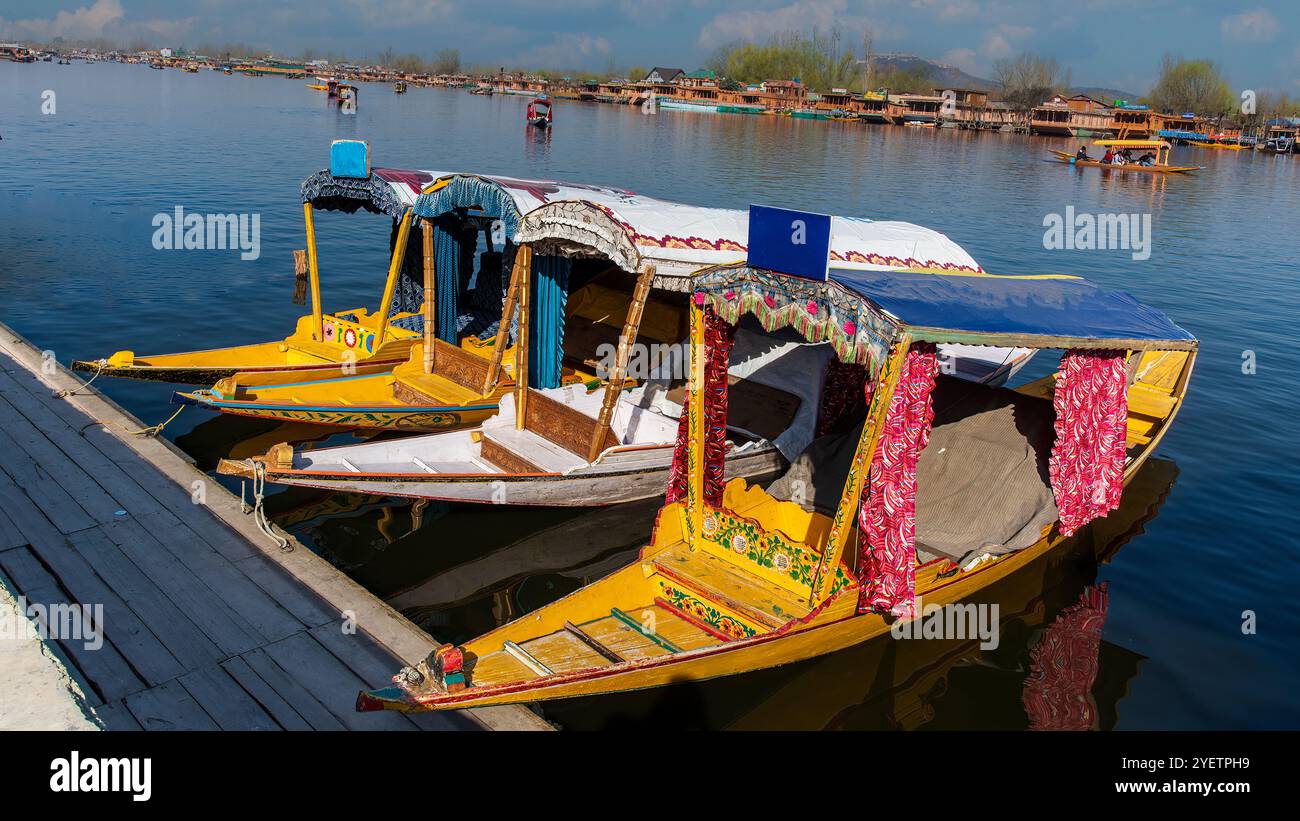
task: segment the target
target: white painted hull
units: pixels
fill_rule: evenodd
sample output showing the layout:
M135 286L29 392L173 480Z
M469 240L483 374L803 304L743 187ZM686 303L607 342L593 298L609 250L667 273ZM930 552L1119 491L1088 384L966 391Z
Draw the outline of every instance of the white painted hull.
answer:
M267 470L268 481L345 492L487 504L543 506L585 506L617 504L651 498L666 493L673 449L670 444L657 447L630 451L626 455L610 454L596 463L564 474L468 473L411 474L347 473L304 470ZM727 456L726 473L728 479L739 476L751 479L774 473L784 466L784 460L774 446L766 445L740 453L732 452Z

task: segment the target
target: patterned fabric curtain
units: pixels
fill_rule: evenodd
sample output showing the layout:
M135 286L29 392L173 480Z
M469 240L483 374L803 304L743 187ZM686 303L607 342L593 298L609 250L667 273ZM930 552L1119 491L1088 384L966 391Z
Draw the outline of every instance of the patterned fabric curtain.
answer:
M1029 728L1035 730L1097 730L1099 718L1091 693L1098 674L1100 642L1108 607L1108 592L1104 583L1084 590L1079 601L1063 611L1044 632L1038 644L1031 652L1031 672L1025 681L1022 693L1022 703L1029 718Z
M1054 394L1056 439L1049 462L1050 479L1058 508L1062 534L1068 536L1084 525L1118 507L1121 496L1126 453L1127 422L1125 351L1072 351L1062 357Z
M725 459L728 401L728 370L731 351L734 340L734 326L714 313L711 308L704 308L705 369L703 386L705 439L704 456L704 503L714 507L720 507L725 483ZM692 397L688 392L680 419L666 501L670 503L686 497L688 474L687 458L689 435L689 404Z
M413 224L409 232L408 241L397 283L389 309L390 315L401 312L419 312L423 303L423 255L421 227L417 224ZM396 244L401 220L394 220L390 236L390 258Z
M860 538L858 571L861 582L858 611L888 613L901 618L915 616L915 520L916 470L919 454L927 443L934 414L931 396L939 366L936 347L929 343L914 343L908 351L885 418L884 428L879 435L859 513Z
M460 271L462 263L462 244L456 227L450 220L435 220L434 238L436 306L436 337L455 346L459 344Z
M531 387L542 389L559 387L561 382L565 312L571 259L565 257L534 255L532 259L531 318L529 337L529 382Z
M825 378L817 422L815 436L820 437L832 432L844 419L852 417L862 410L868 368L862 364L846 364L837 356L833 356L827 363Z

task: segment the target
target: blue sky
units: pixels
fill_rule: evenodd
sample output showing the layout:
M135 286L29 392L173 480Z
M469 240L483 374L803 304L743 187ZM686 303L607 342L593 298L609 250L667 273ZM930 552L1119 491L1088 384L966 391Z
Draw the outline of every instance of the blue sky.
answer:
M1210 0L899 0L486 0L76 0L3 0L0 4L0 39L32 39L110 37L126 41L139 36L163 45L239 42L291 54L306 48L343 52L355 59L371 58L385 48L428 55L443 47L459 47L465 63L604 70L612 62L618 67L660 64L694 69L720 44L741 38L763 39L776 32L843 26L847 41L856 45L866 24L874 29L876 51L905 51L956 65L978 75L989 76L992 61L1026 49L1055 57L1071 71L1074 84L1106 86L1141 92L1150 87L1164 52L1219 60L1234 86L1300 94L1300 2L1214 2Z

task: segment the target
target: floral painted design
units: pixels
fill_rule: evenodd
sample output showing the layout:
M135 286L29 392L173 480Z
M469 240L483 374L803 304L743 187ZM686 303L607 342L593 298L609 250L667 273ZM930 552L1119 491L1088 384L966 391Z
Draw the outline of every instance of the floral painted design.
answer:
M660 587L663 599L667 604L692 618L736 639L752 637L758 631L728 614L671 584L661 580Z

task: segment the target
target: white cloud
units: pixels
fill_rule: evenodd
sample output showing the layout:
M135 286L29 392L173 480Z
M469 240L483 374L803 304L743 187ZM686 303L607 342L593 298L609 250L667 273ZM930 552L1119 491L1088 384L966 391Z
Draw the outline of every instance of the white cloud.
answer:
M955 22L974 19L979 16L981 12L980 5L973 0L912 0L911 4L913 8L935 11L939 20L947 22Z
M984 39L981 50L986 59L1000 59L1008 57L1013 53L1013 48L1005 36L1000 33L994 32L990 32Z
M808 31L815 28L825 31L838 22L844 25L850 25L844 15L847 9L847 0L798 0L788 5L771 9L727 12L716 16L701 29L698 39L700 47L713 48L739 40L764 40L775 34L790 31Z
M596 60L604 60L611 54L612 46L608 38L586 34L565 33L556 35L552 43L533 47L521 54L517 60L520 64L545 68L575 68L590 67Z
M7 36L44 42L60 38L68 40L87 40L101 37L122 38L139 35L153 35L166 41L176 41L193 30L197 17L174 19L152 19L140 21L128 21L120 0L96 0L93 5L81 7L73 11L61 11L52 18L33 18L10 21L0 18L0 30Z
M395 28L405 29L416 24L426 24L444 21L455 12L455 3L438 0L349 0L350 5L354 7L368 24L376 28L390 29Z
M1259 8L1224 18L1219 25L1224 37L1230 41L1244 43L1258 43L1272 41L1276 36L1279 26L1277 19L1267 9Z
M122 21L125 15L120 0L97 0L93 5L79 8L72 12L61 11L51 19L33 18L8 22L4 28L26 38L41 40L51 40L56 37L71 39L88 39L103 36L106 27Z
M956 48L945 53L942 57L943 61L971 74L976 74L981 67L977 59L977 54L974 50L967 48Z

